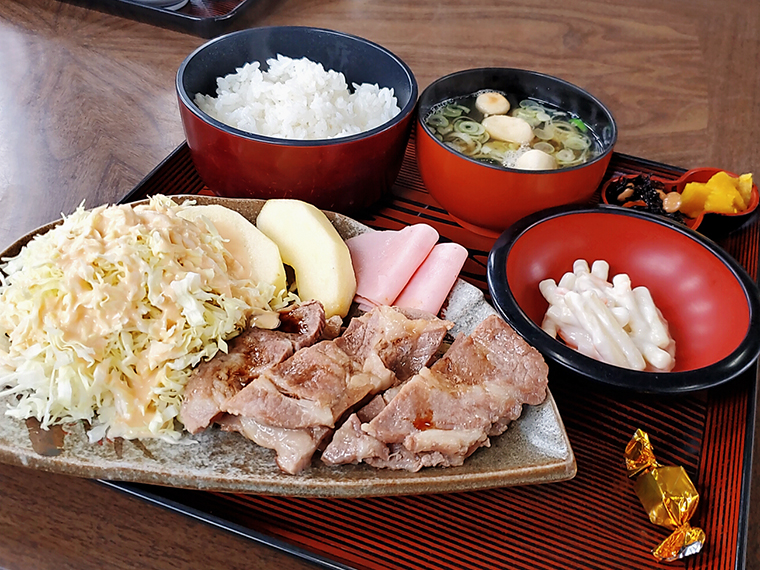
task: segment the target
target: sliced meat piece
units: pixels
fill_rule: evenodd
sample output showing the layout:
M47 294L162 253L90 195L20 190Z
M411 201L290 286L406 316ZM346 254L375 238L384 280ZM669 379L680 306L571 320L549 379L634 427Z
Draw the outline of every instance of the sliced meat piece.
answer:
M274 330L251 327L229 342L227 353L219 353L210 360L199 364L188 379L180 412L180 420L189 432L196 433L208 427L222 412L222 406L254 378L292 355L296 350L314 343L320 336L325 325L324 309L318 301L311 301L280 313L280 327Z
M222 405L222 410L229 414L248 417L264 423L270 424L289 429L297 429L314 425L332 425L334 420L331 410L325 407L318 402L310 400L303 400L285 395L274 384L269 377L263 375L258 377L232 398Z
M310 429L320 427L332 429L340 419L362 402L387 389L397 381L397 375L409 376L422 367L435 352L452 324L425 313L411 311L415 318L409 318L397 309L380 306L369 314L353 319L344 335L333 341L323 341L298 351L291 357L260 375L223 405L223 410L231 414L255 420L259 424L291 430Z
M358 418L362 423L366 423L378 415L387 404L386 400L384 399L384 395L387 391L382 394L377 395L365 405L358 410L357 410L356 414Z
M437 315L453 286L468 256L467 248L455 243L442 243L435 246L393 303L393 305L404 308L414 308L423 310Z
M402 442L413 433L429 429L458 430L483 429L488 433L493 425L511 421L519 417L523 404L538 404L544 400L546 393L548 367L539 352L531 347L498 316L490 316L479 325L469 337L459 336L444 356L429 369L425 369L401 388L398 394L379 415L370 422L366 431L385 442Z
M416 224L397 231L393 230L368 232L346 240L351 256L356 276L357 284L356 294L358 302L371 306L390 305L403 289L439 239L438 231L426 224Z
M372 359L367 359L362 368L331 341L323 341L313 346L303 349L287 360L257 378L224 405L224 410L231 414L249 417L265 424L292 429L310 427L320 425L332 427L340 416L370 393L374 393L388 387L394 379L390 371Z
M449 464L444 455L438 452L426 453L413 453L399 443L393 443L388 446L388 457L387 459L382 455L375 457L369 457L363 461L367 464L380 469L390 469L410 471L414 472L418 471L424 467L449 467Z
M333 435L331 442L322 454L322 461L329 465L336 465L353 463L357 464L367 459L378 458L387 461L389 457L389 450L386 445L362 431L361 427L362 423L356 414L352 414Z
M261 424L250 418L231 416L226 416L218 423L223 430L238 432L259 445L275 451L277 464L285 473L296 474L309 465L311 458L323 439L331 431L326 428L314 428L293 430L269 426Z
M331 441L322 454L322 460L326 465L357 464L363 461L375 467L417 471L423 467L452 465L450 457L458 453L459 449L463 447L472 448L472 452L485 443L487 445L487 437L480 430L462 430L458 431L440 430L427 430L419 433L416 438L423 444L419 450L413 445L409 448L399 444L386 444L371 436L362 429L362 423L357 414L352 414L335 433Z
M507 425L521 414L523 404L540 404L546 396L548 367L538 351L531 347L498 316L490 316L477 326L469 337L459 336L444 356L429 368L425 368L398 389L397 393L377 415L360 427L363 433L388 446L388 459L383 453L374 458L364 457L367 463L377 466L415 470L429 465L452 466L461 465L478 447L490 445L488 437L503 432ZM348 445L358 445L357 437L330 442L325 451L329 458L359 456ZM365 441L361 441L362 450L373 448Z
M319 341L326 325L326 321L324 308L319 301L311 300L280 312L280 326L273 331L292 343L294 351L310 346Z
M262 423L292 429L321 425L331 427L350 408L364 399L367 395L376 393L389 387L395 379L391 371L386 368L375 355L370 355L362 362L354 361L332 341L324 341L298 352L290 358L257 378L224 405L223 410L229 413L253 418Z
M492 314L477 326L469 338L477 348L478 353L487 357L490 366L484 366L481 371L490 370L491 374L487 383L491 387L507 383L516 386L524 403L532 405L539 405L546 397L548 366L540 353L520 336L502 319ZM463 377L468 376L470 382L478 381L474 377L478 372L468 372L472 365L471 356L474 352L462 344L461 349L464 354L459 355L455 349L440 367L451 365L456 374Z
M404 311L393 307L381 306L359 317L353 319L342 336L335 341L339 347L358 361L364 361L371 354L377 355L386 367L393 372L399 381L405 381L430 362L440 346L447 332L453 327L453 323L439 319L433 315L422 311Z
M228 353L219 353L209 361L200 363L192 373L186 385L180 413L180 420L189 432L196 433L208 427L221 412L222 405L235 395L248 383L249 379L269 367L284 360L293 354L293 344L288 340L277 336L267 329L250 328L228 344Z
M485 444L489 439L482 429L465 429L461 428L449 429L438 429L432 428L415 432L404 438L403 447L416 454L425 453L440 453L445 459L456 458L451 464L461 464L459 460L460 456L462 461L476 449Z
M456 465L451 463L449 458L440 452L436 451L423 453L416 453L409 450L400 444L389 444L389 456L387 460L381 456L368 458L364 461L368 464L374 467L415 472L425 467L447 467Z
M342 330L343 324L343 319L338 315L334 315L326 321L324 329L322 333L321 340L333 340L340 336Z

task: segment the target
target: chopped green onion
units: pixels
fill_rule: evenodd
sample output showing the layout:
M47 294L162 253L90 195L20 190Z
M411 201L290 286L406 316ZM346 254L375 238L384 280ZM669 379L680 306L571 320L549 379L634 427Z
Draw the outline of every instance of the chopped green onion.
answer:
M442 114L446 117L453 118L461 116L463 112L461 106L457 105L449 105L443 109Z
M457 131L468 134L474 136L480 135L486 131L482 124L471 120L463 120L455 123L454 127Z
M530 99L527 99L520 101L519 106L524 109L530 109L536 111L545 111L544 107L538 102Z
M496 158L500 160L503 160L507 153L511 150L508 145L509 144L502 141L490 141L482 145L481 152L493 158Z
M461 132L454 131L445 137L445 142L460 152L469 156L480 151L482 144L478 141L474 139L469 135Z
M587 132L588 128L582 120L578 118L572 118L568 121L576 126L580 131L584 133Z
M447 124L446 126L442 127L440 127L436 129L439 134L444 136L454 130L454 126L451 124Z
M564 139L576 132L574 127L567 122L561 121L559 122L552 123L554 128L555 138L559 141L564 141Z
M587 137L580 135L576 134L572 134L567 136L564 142L564 147L574 150L583 150L590 147L591 141Z
M437 113L429 116L426 120L426 124L432 127L445 127L449 125L448 119L442 115Z
M569 149L563 149L558 151L555 156L559 164L564 164L566 165L574 161L576 157L573 151Z
M534 133L535 137L543 141L547 141L553 139L555 134L553 124L547 124L543 129L539 128L534 128Z
M540 150L548 154L552 154L556 151L553 145L545 141L541 141L534 144L533 149Z

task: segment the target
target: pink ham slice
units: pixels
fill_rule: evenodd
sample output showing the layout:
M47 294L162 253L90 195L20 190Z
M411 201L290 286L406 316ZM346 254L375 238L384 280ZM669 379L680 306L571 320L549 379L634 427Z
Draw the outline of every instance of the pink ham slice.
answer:
M421 265L414 274L409 282L394 302L395 306L422 310L435 315L439 312L449 292L453 286L468 256L467 248L455 243L442 243L435 246Z
M427 224L416 224L397 231L390 230L365 233L346 240L351 256L357 281L356 300L363 307L391 305L401 292L436 244L439 236L436 230Z

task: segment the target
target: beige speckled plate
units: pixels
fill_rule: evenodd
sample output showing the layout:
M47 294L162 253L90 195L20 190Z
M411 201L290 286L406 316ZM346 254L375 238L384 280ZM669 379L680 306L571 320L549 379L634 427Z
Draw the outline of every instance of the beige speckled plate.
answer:
M553 398L550 393L540 406L525 406L521 417L502 435L492 439L490 447L478 450L459 468L428 468L416 473L376 469L365 465L328 467L315 458L311 467L296 476L283 474L275 464L273 452L258 446L240 436L215 429L187 438L187 445L165 443L158 440L120 441L97 445L89 445L82 424L66 425L62 442L52 443L54 432L45 432L49 454L38 454L32 446L27 424L4 415L0 416L0 461L69 475L219 491L307 496L344 497L449 492L505 486L544 483L571 479L576 473L575 458ZM468 333L486 316L495 312L477 288L459 279L442 310L442 316L456 323L453 333ZM218 203L236 210L254 221L264 201L191 196L199 203ZM368 231L367 227L349 218L335 214L327 214L344 239ZM4 257L15 255L34 235L45 232L56 224L48 224L20 239L0 255Z

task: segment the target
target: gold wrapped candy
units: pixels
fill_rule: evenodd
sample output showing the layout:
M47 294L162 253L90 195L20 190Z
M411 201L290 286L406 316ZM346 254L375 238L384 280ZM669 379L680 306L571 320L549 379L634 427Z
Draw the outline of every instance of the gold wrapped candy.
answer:
M665 527L674 532L652 551L657 561L674 561L699 552L705 541L705 532L700 528L692 527L689 523L698 505L699 494L682 466L661 466L656 460L647 433L638 429L625 449L626 469L630 478L636 478L634 489L649 517L652 523Z

